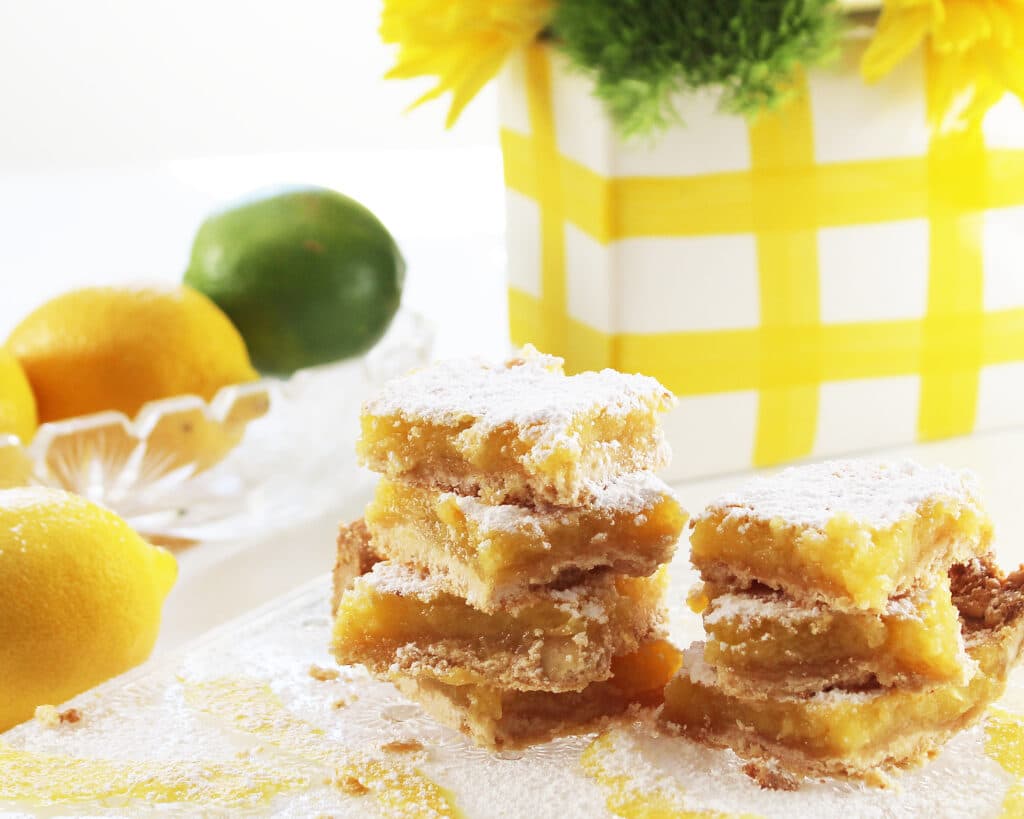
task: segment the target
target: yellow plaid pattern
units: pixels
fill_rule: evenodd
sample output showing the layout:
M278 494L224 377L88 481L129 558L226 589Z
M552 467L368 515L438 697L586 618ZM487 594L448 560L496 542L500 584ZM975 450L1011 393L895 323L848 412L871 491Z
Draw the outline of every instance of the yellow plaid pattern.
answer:
M505 126L501 132L507 188L537 203L539 211L540 297L512 284L509 293L512 338L564 356L573 370L607 367L653 374L681 397L756 390L758 405L750 463L759 467L811 455L819 412L819 390L826 382L908 375L920 377L916 437L926 439L972 432L975 426L980 369L988 365L1024 360L1024 306L985 311L981 228L985 211L1024 205L1024 149L986 147L981 131L933 137L924 156L816 162L814 126L806 79L793 103L782 113L763 116L748 126L750 169L681 176L603 175L559 150L555 123L551 53L539 44L523 55L528 133ZM607 332L573 316L568 308L565 235L570 225L604 247L624 240L752 234L755 238L760 314L757 327L673 332ZM914 219L928 220L927 310L918 318L824 323L821 316L818 232L822 229ZM1024 278L1024 238L1021 234L1016 249Z

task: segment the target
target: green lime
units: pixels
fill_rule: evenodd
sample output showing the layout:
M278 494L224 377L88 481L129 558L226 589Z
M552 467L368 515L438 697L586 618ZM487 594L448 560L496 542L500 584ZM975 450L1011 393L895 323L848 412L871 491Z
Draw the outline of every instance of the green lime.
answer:
M405 263L391 234L369 210L340 192L310 187L251 199L212 215L202 224L194 241L185 282L208 296L231 318L246 342L254 366L264 372L282 374L356 355L369 349L384 334L398 308L404 281Z

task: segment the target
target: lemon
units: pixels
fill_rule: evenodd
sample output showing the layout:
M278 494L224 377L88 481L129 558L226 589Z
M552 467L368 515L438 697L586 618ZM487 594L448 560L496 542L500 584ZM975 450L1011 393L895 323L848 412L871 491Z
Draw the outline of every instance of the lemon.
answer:
M31 439L36 429L37 419L36 403L28 380L20 364L8 349L0 347L0 436L13 433L26 443Z
M177 565L171 553L148 544L115 514L74 494L37 487L0 490L0 641L0 732L31 717L39 704L57 704L142 662L150 654L158 633L162 604L177 576Z
M205 296L186 286L166 289L97 287L72 291L47 302L24 319L13 331L7 344L23 367L35 395L40 423L107 410L119 410L132 417L145 402L182 394L194 394L209 400L224 385L253 380L257 375L250 362L244 341L224 313Z
M11 439L6 439L0 436L0 489L28 485L33 469L33 463L23 448Z
M298 369L357 355L370 348L385 332L398 308L404 283L405 263L396 243L382 223L364 206L335 191L312 187L254 199L211 216L202 225L194 241L185 281L211 297L229 316L244 336L255 366L264 372L288 374Z

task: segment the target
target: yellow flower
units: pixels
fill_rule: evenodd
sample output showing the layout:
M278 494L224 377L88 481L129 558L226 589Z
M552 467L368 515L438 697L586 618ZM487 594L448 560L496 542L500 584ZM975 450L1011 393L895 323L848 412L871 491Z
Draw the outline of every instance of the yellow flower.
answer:
M943 130L978 124L986 112L1009 90L1024 100L1024 0L886 0L875 35L864 56L861 69L866 80L876 81L887 73L921 43L926 41L936 73L931 86L933 124Z
M384 0L381 27L382 40L399 45L396 64L386 75L390 78L437 76L438 84L413 104L418 105L450 91L452 95L447 125L453 124L465 106L498 71L511 53L534 39L550 21L554 0Z

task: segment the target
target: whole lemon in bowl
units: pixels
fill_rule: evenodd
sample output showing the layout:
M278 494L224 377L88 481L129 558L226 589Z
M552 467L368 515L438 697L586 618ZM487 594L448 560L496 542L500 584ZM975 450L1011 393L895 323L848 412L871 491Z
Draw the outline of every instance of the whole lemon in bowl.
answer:
M132 418L146 402L183 394L194 394L209 400L223 386L255 379L257 375L250 362L245 343L231 321L208 297L184 285L170 288L136 287L97 287L81 289L58 296L30 313L12 332L6 344L22 366L34 392L40 423L116 409Z
M37 424L37 410L31 387L23 369L18 361L8 349L0 346L0 435L15 435L24 443L28 443L34 434Z
M31 717L39 704L58 704L83 691L144 661L148 656L157 638L163 601L177 577L177 565L171 553L147 543L115 514L81 497L58 490L34 487L0 490L0 640L0 732Z

